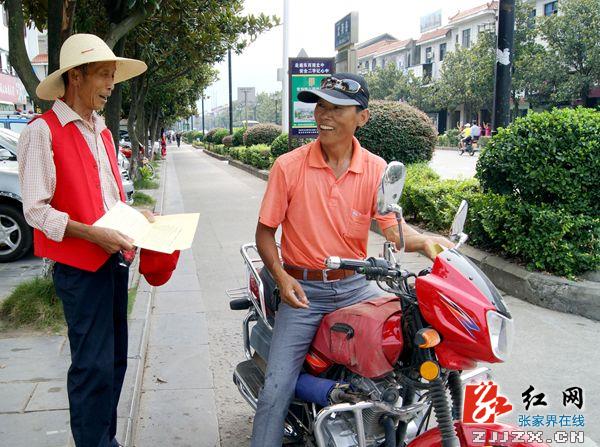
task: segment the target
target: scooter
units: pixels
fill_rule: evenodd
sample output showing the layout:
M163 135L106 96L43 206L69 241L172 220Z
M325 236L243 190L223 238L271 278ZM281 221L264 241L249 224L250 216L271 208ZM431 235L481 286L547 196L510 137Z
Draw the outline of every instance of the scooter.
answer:
M475 152L478 145L477 141L473 141L475 140L469 138L460 149L459 154L459 155L463 155L465 151L466 152L471 156L473 156Z
M378 210L380 214L395 213L400 230L400 248L389 242L384 242L382 258L347 259L331 256L325 261L328 269L351 269L377 283L383 292L381 297L340 309L324 317L305 359L304 370L298 378L295 397L289 409L285 424L285 443L323 447L411 447L492 445L494 440L507 439L514 428L505 424L462 423L464 385L489 381L489 368L477 368L477 362L505 362L509 353L513 329L513 319L501 295L484 273L459 251L468 238L463 232L468 206L466 200L461 203L452 226L451 237L457 244L451 249L440 249L432 267L415 274L403 269L396 256L403 251L402 210L398 204L404 184L406 169L401 163L391 162L383 175L378 196ZM232 378L244 399L255 409L265 373L278 298L276 287L259 257L255 244L244 244L241 249L247 272L247 286L228 291L231 310L248 310L244 319L242 332L246 360L236 366ZM519 442L512 445L539 446L544 444ZM484 443L476 443L475 431ZM433 419L437 427L428 429Z

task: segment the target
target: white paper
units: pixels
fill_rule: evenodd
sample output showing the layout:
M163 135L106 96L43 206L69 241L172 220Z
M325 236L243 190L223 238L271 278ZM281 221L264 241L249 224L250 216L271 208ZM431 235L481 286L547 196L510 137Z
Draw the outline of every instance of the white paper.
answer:
M183 250L191 247L199 218L199 213L192 213L163 216L155 216L155 222L150 223L143 214L122 202L119 202L95 223L94 226L102 227L116 230L133 239L133 245L138 247L166 253L171 253L176 250Z

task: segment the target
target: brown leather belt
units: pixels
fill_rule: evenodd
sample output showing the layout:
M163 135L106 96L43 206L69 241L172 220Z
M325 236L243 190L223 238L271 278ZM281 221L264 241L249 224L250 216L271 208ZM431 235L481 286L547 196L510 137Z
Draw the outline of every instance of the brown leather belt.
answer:
M317 281L327 282L341 280L357 273L353 270L346 270L342 269L338 270L312 270L288 265L284 265L284 269L289 275L298 280Z

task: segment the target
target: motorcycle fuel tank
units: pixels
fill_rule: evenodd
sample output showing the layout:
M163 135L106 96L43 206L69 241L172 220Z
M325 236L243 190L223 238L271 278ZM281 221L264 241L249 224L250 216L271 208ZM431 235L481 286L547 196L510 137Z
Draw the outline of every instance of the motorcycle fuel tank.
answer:
M324 317L307 356L307 365L310 371L314 373L323 372L323 367L335 364L343 365L355 373L368 378L375 378L383 376L392 371L394 365L403 349L404 343L401 327L401 308L399 299L394 296L387 296L367 301L340 309ZM321 371L313 367L319 365L310 359L320 359Z

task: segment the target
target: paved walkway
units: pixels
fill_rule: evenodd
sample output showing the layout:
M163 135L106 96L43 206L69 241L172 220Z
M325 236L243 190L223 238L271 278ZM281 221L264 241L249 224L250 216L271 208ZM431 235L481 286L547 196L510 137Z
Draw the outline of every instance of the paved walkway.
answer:
M15 336L12 332L0 333L0 445L14 447L61 447L74 445L70 434L66 376L70 361L69 341L64 333L52 335L26 334L19 330ZM143 330L149 309L151 287L141 280L134 306L129 318L129 339L128 368L118 411L118 439L123 442L131 438L132 422L131 416L135 408L134 391L136 383L140 381L138 366L145 347ZM10 264L0 264L0 298L6 296L15 285L41 272L41 262L31 256ZM130 271L130 287L138 278L136 260ZM146 192L159 199L160 189Z

